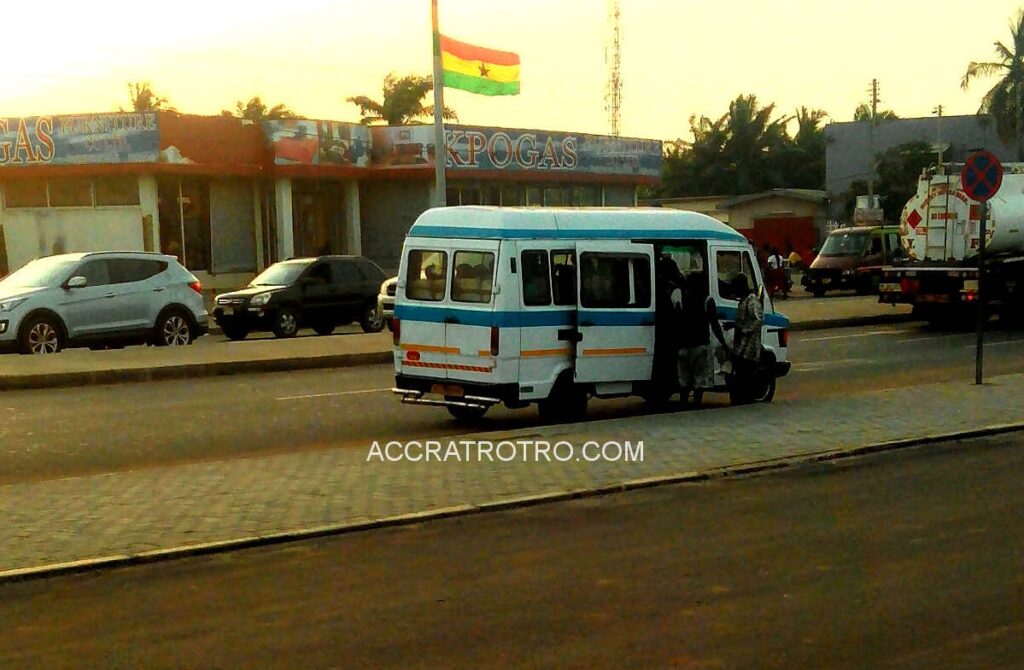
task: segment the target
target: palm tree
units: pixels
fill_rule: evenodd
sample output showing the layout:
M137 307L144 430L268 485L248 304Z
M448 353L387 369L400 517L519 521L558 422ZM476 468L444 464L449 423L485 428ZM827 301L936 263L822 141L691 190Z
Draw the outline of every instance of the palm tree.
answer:
M378 102L367 96L356 96L345 99L360 108L362 115L361 124L384 123L391 125L404 125L418 123L418 119L432 116L434 112L433 106L423 106L423 99L434 90L432 77L427 76L409 75L399 78L392 73L385 76L382 101ZM443 111L443 118L457 121L457 114L446 106Z
M775 111L774 103L760 108L755 95L741 95L732 102L728 113L723 119L726 138L722 153L725 163L733 175L736 194L756 193L767 188L785 186L785 177L773 164L772 157L778 155L789 141L786 129L791 117L771 118Z
M1024 10L1020 10L1009 26L1012 39L1011 48L1000 41L993 42L997 60L988 62L970 62L961 82L962 89L967 90L972 79L979 77L1002 76L999 80L983 97L978 113L991 115L995 118L997 130L1001 138L1005 141L1016 139L1017 145L1018 160L1024 159L1022 151L1022 87L1024 87Z
M135 112L151 112L160 110L165 111L175 111L174 108L168 105L168 99L157 95L153 91L149 82L128 82L129 95L131 102L131 110ZM123 112L126 111L123 107L119 109Z
M236 101L236 112L222 110L222 116L243 118L254 121L267 120L296 119L300 117L282 103L269 108L262 101L259 96L255 96L247 102Z
M855 109L853 121L868 121L872 120L872 107L866 103L862 103ZM876 111L874 115L875 122L880 121L896 120L900 118L892 110L884 110L880 112Z

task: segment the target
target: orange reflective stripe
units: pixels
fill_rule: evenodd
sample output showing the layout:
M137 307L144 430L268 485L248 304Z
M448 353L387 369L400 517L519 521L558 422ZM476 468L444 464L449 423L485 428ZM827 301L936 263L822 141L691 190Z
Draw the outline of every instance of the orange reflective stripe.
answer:
M459 349L455 347L451 347L428 345L401 343L400 348L407 351L417 351L423 353L434 353L455 354L457 355L461 353Z
M615 348L593 349L586 349L583 351L583 355L588 356L602 356L625 355L641 355L647 353L647 349L642 347L637 348Z

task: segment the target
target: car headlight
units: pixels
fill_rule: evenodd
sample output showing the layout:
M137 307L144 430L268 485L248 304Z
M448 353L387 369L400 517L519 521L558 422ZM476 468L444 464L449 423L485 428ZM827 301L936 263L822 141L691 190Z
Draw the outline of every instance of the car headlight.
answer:
M268 302L272 294L271 292L266 292L255 295L251 300L250 303L251 306L258 307L265 306Z
M11 311L26 300L27 298L21 297L23 298L17 298L0 301L0 312L7 312Z

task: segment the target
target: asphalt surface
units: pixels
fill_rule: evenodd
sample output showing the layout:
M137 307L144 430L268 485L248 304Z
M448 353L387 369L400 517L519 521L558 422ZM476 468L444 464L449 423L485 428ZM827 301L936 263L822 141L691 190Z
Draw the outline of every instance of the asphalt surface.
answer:
M1020 433L798 468L778 474L656 489L101 573L5 585L0 590L0 668L342 668L537 667L582 668L1019 668L1024 662L1024 506L1019 494L1024 468L1024 439Z
M540 426L535 408L514 411L496 407L478 426L456 425L442 408L402 406L389 391L394 382L390 365L354 368L235 376L173 381L7 392L0 395L0 484L145 468L154 466L340 447L367 448L373 441L415 439ZM778 398L819 398L877 389L974 378L974 334L938 332L919 325L908 325L794 333L789 343L794 372L779 382ZM1024 332L995 331L988 334L987 374L1012 373L1024 370ZM635 415L649 411L638 398L591 402L589 418L608 418ZM728 403L724 395L708 395L708 405Z

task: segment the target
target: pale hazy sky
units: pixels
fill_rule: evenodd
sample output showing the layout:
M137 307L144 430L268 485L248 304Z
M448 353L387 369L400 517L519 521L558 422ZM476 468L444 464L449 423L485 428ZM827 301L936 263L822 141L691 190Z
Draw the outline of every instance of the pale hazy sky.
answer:
M181 112L212 115L256 94L269 104L282 102L306 117L358 122L358 110L344 98L365 93L378 98L386 73L430 73L430 0L176 0L164 3L135 0L50 0L45 3L8 0L0 13L3 37L0 41L0 117L107 111L128 104L126 81L148 81ZM939 103L948 115L973 113L993 80L979 80L965 93L958 84L969 60L992 60L994 40L1009 42L1009 22L1024 2L1015 0L622 0L622 135L666 139L689 136L690 115L720 116L735 96L750 93L788 115L801 105L826 110L834 121L849 121L857 104L867 101L871 78L879 79L882 106L904 117L929 116ZM521 96L492 98L446 89L446 101L466 124L607 133L605 47L610 34L606 0L440 0L441 31L457 39L521 54Z

